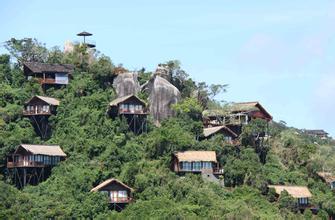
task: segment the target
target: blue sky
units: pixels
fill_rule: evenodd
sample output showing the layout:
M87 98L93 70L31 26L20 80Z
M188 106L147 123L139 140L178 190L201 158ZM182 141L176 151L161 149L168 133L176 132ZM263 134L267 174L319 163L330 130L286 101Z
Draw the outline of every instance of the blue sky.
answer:
M62 0L52 1L28 1L2 0L0 10L0 43L11 38L33 37L45 43L48 48L57 45L62 46L66 40L82 40L75 35L83 30L93 33L92 40L96 41L98 51L111 57L115 64L123 63L126 68L137 70L143 67L153 71L158 63L173 59L180 60L184 69L196 80L211 83L229 83L228 92L217 97L219 100L234 101L260 101L271 113L276 121L283 120L289 125L300 128L324 129L335 137L335 118L333 114L335 107L335 33L334 29L335 17L335 1L321 0L315 1L301 0L289 1L241 1L221 0L215 1L179 0L160 1L156 0L128 1L66 1ZM6 51L0 48L1 53Z

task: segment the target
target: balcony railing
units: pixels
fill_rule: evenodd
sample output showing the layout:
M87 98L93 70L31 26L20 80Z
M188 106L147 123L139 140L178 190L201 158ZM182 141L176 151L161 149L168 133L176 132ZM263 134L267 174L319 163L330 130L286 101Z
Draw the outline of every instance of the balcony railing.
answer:
M213 174L222 175L224 173L224 169L222 168L214 168L213 170Z
M42 79L44 78L41 79L40 77L39 82L41 84L55 84L56 82L57 81L53 78L48 78Z
M123 109L119 109L119 114L148 114L142 110L131 110Z
M50 111L46 111L38 110L37 111L33 110L31 111L23 110L23 115L29 116L30 115L51 115L51 112Z
M22 167L45 167L45 165L41 162L32 161L26 160L19 160L21 161L11 162L7 162L7 168Z
M109 199L109 203L128 203L132 202L133 199L130 197L114 197Z

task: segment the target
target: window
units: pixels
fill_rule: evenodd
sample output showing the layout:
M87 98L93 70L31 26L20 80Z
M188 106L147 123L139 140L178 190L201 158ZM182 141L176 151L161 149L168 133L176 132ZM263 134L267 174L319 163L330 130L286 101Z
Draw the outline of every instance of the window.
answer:
M183 170L187 171L191 170L191 162L182 162L180 163L181 165L181 170Z
M136 111L142 111L142 105L136 105L135 108Z
M130 104L129 106L129 110L132 114L134 112L135 108L136 107L132 104Z
M127 191L123 190L122 191L118 191L118 197L121 198L127 198Z
M201 162L193 162L193 170L196 171L200 171L201 169Z
M203 162L203 168L206 169L212 169L212 163L210 162Z
M301 205L307 205L308 203L308 198L298 198L298 203Z
M232 141L232 138L230 136L226 136L224 137L225 141L230 142Z

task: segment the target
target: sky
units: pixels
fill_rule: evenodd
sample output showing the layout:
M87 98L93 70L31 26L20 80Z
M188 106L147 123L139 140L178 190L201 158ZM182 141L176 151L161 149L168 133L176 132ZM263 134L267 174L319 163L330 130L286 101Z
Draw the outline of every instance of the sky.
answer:
M138 70L144 67L149 71L154 71L158 63L176 59L181 61L183 69L196 81L204 81L210 84L229 84L227 93L219 95L216 99L230 102L251 101L259 101L273 116L275 121L283 120L290 126L309 129L324 129L335 138L335 54L335 0L290 0L274 1L262 0L252 1L242 0L238 1L224 0L158 0L88 1L84 0L78 1L61 0L53 1L32 0L28 1L10 0L2 0L0 6L0 43L13 37L18 39L26 37L36 38L50 48L54 46L63 47L65 41L82 41L76 34L84 30L94 34L90 39L96 42L97 48L101 53L111 57L114 64L122 64L130 70ZM0 53L7 52L0 46Z

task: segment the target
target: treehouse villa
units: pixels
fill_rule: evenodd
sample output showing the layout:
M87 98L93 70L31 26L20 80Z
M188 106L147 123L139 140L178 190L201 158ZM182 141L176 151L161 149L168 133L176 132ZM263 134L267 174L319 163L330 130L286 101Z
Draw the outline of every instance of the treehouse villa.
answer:
M179 174L192 173L201 173L204 171L209 172L215 175L222 175L223 173L223 169L220 169L219 164L216 157L216 152L214 151L185 151L183 152L175 152L172 157L172 165L173 171Z
M317 174L325 183L329 185L329 187L333 190L335 190L335 175L331 174L333 173L327 172L318 172Z
M304 186L293 186L275 185L270 185L267 187L272 188L275 190L277 196L279 197L282 192L285 191L291 196L295 199L296 199L296 203L299 207L299 208L303 210L304 209L310 207L309 199L313 196L312 195L308 188Z
M43 145L21 144L15 149L14 153L7 157L7 168L9 172L11 177L18 188L23 188L28 184L32 185L36 185L45 180L49 176L51 172L51 168L55 166L65 159L66 155L61 148L57 145Z
M98 192L98 191L104 194L108 197L108 201L111 206L111 208L118 210L122 210L126 205L133 201L133 198L132 193L134 190L130 187L118 180L113 178L111 178L101 183L92 189L91 192Z
M34 78L38 80L41 85L67 85L69 82L70 75L71 75L74 69L73 65L67 64L50 64L46 63L30 62L24 62L23 64L23 68L24 74L28 80Z
M56 108L59 106L60 102L59 100L50 97L40 96L35 96L25 103L23 113L24 116L39 115L51 115L56 113Z
M129 95L127 96L121 97L116 99L111 102L110 102L108 111L110 116L114 118L118 116L126 118L128 123L129 130L130 130L137 134L141 133L146 131L146 125L147 127L146 119L148 114L146 106L146 103L135 95Z

